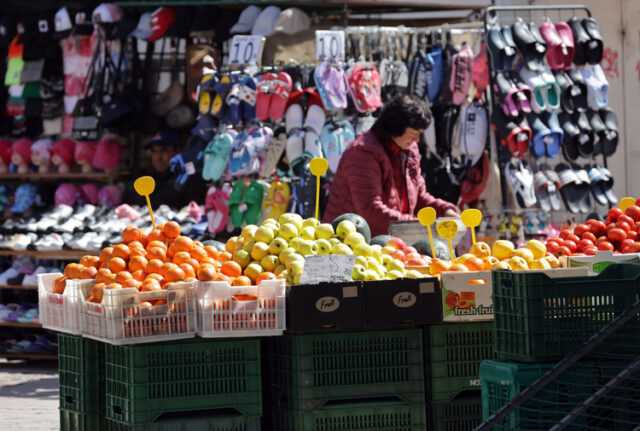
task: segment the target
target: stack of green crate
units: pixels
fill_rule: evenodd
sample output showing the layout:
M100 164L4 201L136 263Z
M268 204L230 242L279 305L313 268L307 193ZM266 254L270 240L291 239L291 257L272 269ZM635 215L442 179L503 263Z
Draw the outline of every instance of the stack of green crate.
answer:
M193 339L170 342L126 346L106 345L106 407L107 429L111 431L137 431L141 430L166 431L187 429L225 431L259 431L262 412L262 398L260 348L260 339Z
M105 427L104 419L105 397L104 343L72 335L58 334L59 393L60 427L61 431L102 431Z
M345 430L426 431L423 349L420 329L403 330L363 331L297 335L287 334L269 339L267 357L269 393L268 400L272 429L280 431L340 431Z
M428 415L430 419L430 430L440 431L451 430L469 430L482 423L482 405L480 387L479 367L482 360L495 358L493 335L493 322L466 322L462 323L448 323L424 327L425 377Z

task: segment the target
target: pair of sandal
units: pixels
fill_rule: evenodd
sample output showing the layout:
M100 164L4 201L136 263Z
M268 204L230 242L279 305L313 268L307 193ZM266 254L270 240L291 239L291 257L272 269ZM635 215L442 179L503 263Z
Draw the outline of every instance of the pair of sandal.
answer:
M286 156L289 162L289 165L294 175L300 175L301 170L305 160L317 157L323 157L322 144L320 138L326 118L324 109L315 102L319 101L313 97L309 97L307 111L305 116L302 105L298 103L291 104L288 108L285 117L285 125L286 133L288 137L286 141Z
M540 69L534 70L526 68L522 68L520 72L520 76L524 82L532 90L531 105L534 112L539 113L548 110L558 110L561 105L561 92L560 87L555 78L548 67L541 67Z
M232 225L236 228L240 227L244 224L257 224L262 213L262 203L264 198L265 190L264 186L259 182L254 180L247 184L243 181L237 181L233 186L229 199L229 209Z
M225 230L227 224L230 211L229 208L229 201L231 188L227 183L220 188L213 186L209 187L205 201L205 209L207 221L207 226L209 233L216 234Z
M614 207L618 205L618 199L613 190L613 177L609 169L595 164L591 166L588 165L584 167L588 172L590 183L590 187L593 197L599 204Z
M318 93L321 97L323 104L326 110L345 109L348 103L349 86L346 73L342 68L333 65L325 61L316 67L314 73L314 79Z
M515 74L507 72L497 72L495 76L494 85L494 91L498 99L498 103L502 108L502 110L506 116L514 118L523 114L527 114L532 111L530 101L532 97L532 93L531 88L527 85Z
M528 123L527 118L523 116L515 119L507 118L502 111L495 109L492 114L492 127L496 133L496 137L503 147L505 147L510 151L511 155L521 158L527 154L529 148L529 144L532 138L532 130Z
M610 125L617 128L615 114L611 115L614 111L606 110L602 112L603 116L598 112L590 110L585 112L576 112L572 115L564 114L559 115L562 123L565 134L563 149L563 155L567 161L574 161L579 157L590 158L595 155L602 154L609 155L613 153L617 144L617 131L609 131L607 125L603 119L606 118Z
M539 30L542 37L545 41L547 45L547 60L552 70L566 70L570 69L574 58L575 48L573 34L568 24L561 21L554 24L548 19L540 25Z
M268 119L276 121L283 117L287 106L287 102L290 96L293 86L293 82L291 77L287 72L281 71L277 75L270 72L263 75L260 79L258 83L256 95L256 116L259 121L264 121Z
M381 79L378 71L373 65L361 65L357 64L348 70L348 91L352 98L357 111L361 113L374 112L382 106L381 87Z
M486 44L492 64L492 69L497 71L502 70L511 70L517 52L515 43L513 39L510 27L505 25L501 27L497 26L489 29L486 34Z
M559 119L556 112L544 112L540 114L530 114L526 117L532 130L533 138L531 141L531 152L533 156L537 158L544 157L548 157L552 158L557 156L560 150L561 143L563 142L564 132L560 125Z
M534 206L537 201L534 189L534 175L527 161L525 160L512 160L506 164L504 172L513 194L516 202L519 208L528 208Z
M591 212L590 186L590 180L587 171L576 166L574 170L569 164L560 163L555 169L558 174L560 181L560 192L566 207L570 212L588 214Z
M579 66L587 64L595 65L601 62L603 55L603 41L601 31L598 24L594 18L588 17L581 20L576 17L572 17L567 23L572 30L575 47L574 63Z
M233 129L229 129L221 133L216 134L211 142L209 142L204 151L204 161L202 173L203 179L209 181L218 181L225 173L228 165L230 152L238 132Z
M536 24L532 22L528 24L519 18L511 27L511 33L516 46L522 57L526 68L532 71L542 71L544 67L544 59L547 52L547 47L546 42L542 36Z
M575 68L571 68L566 71L555 71L554 73L556 81L560 87L561 93L561 106L563 111L570 114L574 113L575 111L586 110L588 107L588 89L581 72Z
M602 68L599 64L595 65L586 65L581 71L585 83L587 87L587 99L589 107L595 110L608 106L608 98L609 84L605 74Z
M232 124L236 124L242 122L245 124L255 121L256 117L256 94L257 82L255 78L251 76L246 76L240 82L236 81L230 88L225 98L225 102L229 108L229 118Z
M543 211L548 211L553 210L557 211L561 209L561 199L559 191L560 184L560 179L558 173L545 164L541 164L534 176L534 187L536 197Z
M229 163L229 174L233 177L238 177L257 174L261 171L261 157L265 149L270 143L273 136L273 131L268 127L252 127L245 131L238 133L234 140L233 145L231 149Z

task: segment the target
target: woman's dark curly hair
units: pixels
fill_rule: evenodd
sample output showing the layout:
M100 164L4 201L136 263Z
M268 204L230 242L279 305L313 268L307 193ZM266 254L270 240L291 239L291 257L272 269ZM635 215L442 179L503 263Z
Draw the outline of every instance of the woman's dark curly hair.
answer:
M381 142L389 142L392 138L402 136L408 127L418 130L423 130L427 128L431 121L431 116L429 111L421 100L413 96L409 96L405 95L396 97L389 103L385 105L371 130L372 130Z

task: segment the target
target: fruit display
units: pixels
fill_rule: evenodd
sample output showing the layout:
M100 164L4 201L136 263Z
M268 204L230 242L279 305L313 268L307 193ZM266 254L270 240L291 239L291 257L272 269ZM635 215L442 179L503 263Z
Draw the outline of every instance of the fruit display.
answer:
M568 256L590 256L595 255L597 251L611 251L615 253L635 253L640 252L640 198L635 203L624 210L616 207L609 210L605 222L589 218L584 224L577 224L572 230L564 229L557 238L551 238L546 241L546 248L557 257Z

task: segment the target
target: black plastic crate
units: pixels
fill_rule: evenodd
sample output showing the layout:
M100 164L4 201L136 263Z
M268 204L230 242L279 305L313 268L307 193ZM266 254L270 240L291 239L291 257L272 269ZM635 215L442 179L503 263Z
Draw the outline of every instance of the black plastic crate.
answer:
M313 285L303 285L287 287L287 332L294 333L305 333L329 330L360 329L366 327L364 297L361 282L355 281L342 283L321 283Z
M442 310L438 279L433 277L418 279L410 279L406 278L393 280L369 281L363 283L366 317L366 326L371 329L380 328L416 326L433 323L438 323L442 321Z
M64 409L59 409L60 419L60 431L106 431L106 422L104 412L98 413L80 413L71 411Z
M97 413L105 409L105 353L104 343L74 335L58 334L58 358L59 380L59 408L82 414Z
M188 415L180 419L174 418L147 424L130 425L108 420L106 422L106 431L261 431L261 417L249 416L227 415L206 417L190 416Z
M468 392L465 397L445 402L433 402L429 404L428 412L429 424L429 431L470 431L482 423L482 401L480 391Z

